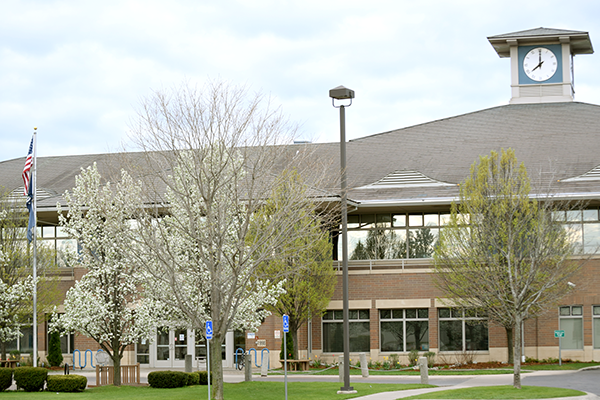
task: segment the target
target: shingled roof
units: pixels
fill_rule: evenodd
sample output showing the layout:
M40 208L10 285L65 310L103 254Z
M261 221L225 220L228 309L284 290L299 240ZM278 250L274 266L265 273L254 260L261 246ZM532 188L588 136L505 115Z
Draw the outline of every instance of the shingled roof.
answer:
M491 150L513 148L519 161L523 161L533 182L542 181L546 184L552 183L555 190L561 195L600 198L600 174L589 172L600 166L600 106L576 102L505 105L351 140L347 145L349 199L363 207L440 204L447 204L458 195L458 184L468 176L470 167L479 156L489 154ZM65 190L71 189L80 170L96 162L102 172L118 170L122 154L74 155L38 158L38 188L50 194L40 201L39 208L53 209ZM339 145L335 143L315 143L289 146L291 152L298 146L308 146L316 157L330 161L329 174L336 177L339 173ZM0 163L0 185L10 190L17 190L23 185L20 176L25 157ZM137 157L137 153L123 154L128 158Z

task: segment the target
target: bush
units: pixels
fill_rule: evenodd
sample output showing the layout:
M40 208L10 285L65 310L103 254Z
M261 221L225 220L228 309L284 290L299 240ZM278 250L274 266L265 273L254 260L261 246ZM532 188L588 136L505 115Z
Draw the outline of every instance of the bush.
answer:
M186 386L188 379L188 374L184 372L178 371L153 371L148 374L148 382L151 387L156 388L174 388Z
M187 386L198 385L200 380L199 373L197 372L192 372L188 373L185 373L188 375L188 379L186 384Z
M199 375L199 384L202 385L208 385L208 372L206 371L200 371L196 373ZM211 383L212 381L212 372L211 374Z
M0 391L4 391L9 388L12 384L13 370L12 368L0 368Z
M53 332L50 336L48 347L48 351L47 360L50 365L54 367L60 366L63 361L63 357L61 347L60 338L60 334L57 332Z
M85 376L77 375L49 375L47 378L47 390L53 392L79 392L85 390L87 383L87 379Z
M294 345L292 336L290 333L286 333L286 343L287 359L289 360L294 359ZM279 354L280 360L284 360L284 343L282 339L282 341L280 355Z
M13 360L20 360L21 356L21 354L19 350L14 350L10 352L10 359Z
M418 350L414 349L410 351L408 355L409 360L409 364L410 366L414 366L418 364L419 352Z
M425 353L424 354L424 355L427 359L428 367L432 369L435 363L435 359L436 353L434 352L429 351Z
M14 379L16 383L18 389L22 389L28 392L34 392L38 391L43 390L45 382L47 378L48 372L45 368L37 367L19 367L14 370Z

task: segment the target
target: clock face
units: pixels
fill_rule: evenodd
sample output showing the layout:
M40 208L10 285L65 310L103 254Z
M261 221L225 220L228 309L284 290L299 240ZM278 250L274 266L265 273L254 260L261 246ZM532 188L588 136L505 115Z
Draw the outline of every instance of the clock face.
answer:
M542 47L538 47L529 51L525 56L523 63L523 69L526 75L531 79L538 82L546 81L552 77L556 72L558 63L555 54L549 49Z

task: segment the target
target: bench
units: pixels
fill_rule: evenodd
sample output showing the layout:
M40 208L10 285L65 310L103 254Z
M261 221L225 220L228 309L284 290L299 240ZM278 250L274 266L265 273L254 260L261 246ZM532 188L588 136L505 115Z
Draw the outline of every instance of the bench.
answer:
M8 359L10 360L0 360L0 365L4 366L2 367L16 368L17 364L20 361L18 360L12 360Z
M308 371L309 369L309 361L311 361L307 359L301 360L297 360L289 359L287 360L288 368L291 371ZM279 360L281 361L282 365L286 362L284 360Z

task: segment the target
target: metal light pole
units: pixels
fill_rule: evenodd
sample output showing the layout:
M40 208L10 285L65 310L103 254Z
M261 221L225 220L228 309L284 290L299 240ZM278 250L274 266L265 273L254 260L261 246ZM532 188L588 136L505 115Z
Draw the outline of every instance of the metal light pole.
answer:
M343 338L344 360L343 366L344 386L339 390L344 393L349 392L356 392L350 385L349 368L349 323L348 278L348 249L347 226L347 189L346 166L346 150L345 127L345 107L350 106L354 97L354 91L343 86L339 86L329 91L329 95L332 99L333 106L340 109L340 152L341 174L341 200L342 246L343 291ZM351 100L348 105L335 106L335 100Z

